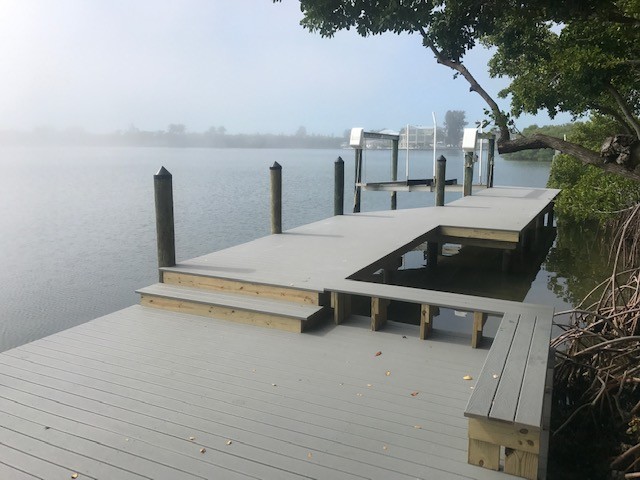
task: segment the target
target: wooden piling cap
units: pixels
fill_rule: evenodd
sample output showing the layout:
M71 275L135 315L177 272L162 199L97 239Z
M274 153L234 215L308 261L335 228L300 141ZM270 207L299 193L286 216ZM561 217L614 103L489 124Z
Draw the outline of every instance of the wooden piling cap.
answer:
M437 159L438 162L446 162L446 158L442 155L440 155Z
M280 164L276 161L277 162L274 162L273 166L270 167L270 170L281 170L282 168Z
M336 163L344 163L344 161L341 157L340 155L335 162Z
M159 177L172 177L172 176L168 170L163 166L159 169L159 170L154 176L154 178Z

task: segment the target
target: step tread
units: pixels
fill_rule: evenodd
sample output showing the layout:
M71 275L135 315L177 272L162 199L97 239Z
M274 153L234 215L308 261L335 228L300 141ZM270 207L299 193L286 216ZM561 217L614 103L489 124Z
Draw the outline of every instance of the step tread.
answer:
M324 307L290 302L253 297L243 294L224 293L194 288L158 283L135 291L136 293L192 302L226 307L249 311L265 313L300 319L306 319L322 311Z

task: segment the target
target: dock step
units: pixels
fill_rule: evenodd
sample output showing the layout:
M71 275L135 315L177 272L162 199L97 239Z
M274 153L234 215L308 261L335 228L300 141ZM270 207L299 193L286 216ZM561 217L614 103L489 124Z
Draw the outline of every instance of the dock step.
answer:
M163 283L193 288L236 294L250 295L267 299L279 300L309 305L325 305L324 292L289 287L261 284L235 279L229 279L207 275L194 274L187 269L183 270L177 267L162 268L163 276Z
M326 311L325 307L254 297L241 294L225 293L159 283L135 291L141 295L141 304L145 306L198 315L223 319L295 332L303 332L325 315Z

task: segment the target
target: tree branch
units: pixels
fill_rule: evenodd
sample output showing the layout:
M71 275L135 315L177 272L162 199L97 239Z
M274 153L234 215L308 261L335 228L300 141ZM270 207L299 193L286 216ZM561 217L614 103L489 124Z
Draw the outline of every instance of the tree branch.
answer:
M533 149L547 148L551 148L572 156L578 159L584 164L592 165L608 172L617 174L636 181L640 181L640 172L636 170L628 170L623 166L616 163L605 163L598 153L573 143L565 141L555 137L541 134L535 134L530 136L515 138L511 140L507 140L499 139L497 143L499 153L501 154Z
M635 132L636 137L640 140L640 123L636 117L635 117L622 97L616 88L610 83L607 86L608 91L615 100L628 123L631 126Z
M418 28L423 38L423 45L431 49L438 63L446 66L461 74L467 81L470 85L470 90L479 94L491 109L494 116L494 120L500 131L501 138L510 139L510 132L507 123L507 116L502 112L497 104L490 95L486 92L469 71L462 63L455 61L446 57L437 49L422 26Z

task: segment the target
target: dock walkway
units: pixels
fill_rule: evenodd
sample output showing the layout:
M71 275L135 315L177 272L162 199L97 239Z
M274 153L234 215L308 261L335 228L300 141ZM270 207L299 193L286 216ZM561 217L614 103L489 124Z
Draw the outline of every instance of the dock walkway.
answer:
M157 479L279 479L296 478L359 479L504 479L516 477L468 464L468 422L463 413L492 342L472 350L467 336L434 329L427 342L419 340L420 327L389 321L383 331L372 332L369 319L354 314L339 326L327 321L302 335L227 321L220 315L203 316L183 314L181 301L175 312L137 305L0 354L0 478ZM228 281L224 288L242 290L246 284L261 294L280 287L304 292L294 301L309 304L320 303L333 286L342 288L346 280L393 263L399 255L424 242L438 227L456 227L446 233L497 242L497 246L519 241L524 231L539 220L558 193L552 189L489 189L443 207L368 213L331 218L187 261L165 271L165 275L194 275L213 284L220 279Z

